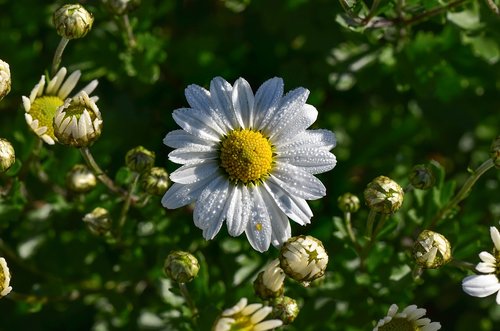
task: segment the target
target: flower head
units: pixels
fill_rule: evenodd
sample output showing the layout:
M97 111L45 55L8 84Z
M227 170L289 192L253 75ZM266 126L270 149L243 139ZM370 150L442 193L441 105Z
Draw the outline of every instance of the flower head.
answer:
M147 193L154 195L160 195L158 196L164 195L170 183L167 171L161 167L154 167L142 174L141 180L142 186Z
M54 133L60 143L66 145L77 147L85 147L90 145L99 138L102 128L102 122L101 114L94 100L88 96L87 92L83 91L71 99L66 99L63 105L57 108L53 123Z
M281 296L272 300L273 308L272 317L279 318L286 325L291 324L299 314L300 310L299 306L296 300L290 297L286 296Z
M346 212L353 213L357 211L360 207L360 202L359 198L355 195L350 193L346 193L338 197L338 206L341 211Z
M428 230L424 230L419 235L415 243L413 250L413 254L416 261L421 267L433 269L438 268L447 263L451 260L451 246L448 240L441 234Z
M328 262L328 256L321 241L311 236L306 236L303 235L290 238L282 247L280 251L280 265L286 275L297 281L302 282L303 286L308 286L310 282L323 276L325 272Z
M94 234L99 236L102 235L106 235L111 230L112 222L110 214L105 208L100 207L96 207L92 212L88 213L83 217L83 221L87 224L88 229Z
M56 74L48 83L45 88L46 78L43 74L40 80L35 86L31 92L29 98L25 96L22 97L26 120L31 129L45 142L50 145L54 144L57 139L54 134L53 123L56 111L63 104L78 82L82 72L78 70L69 75L66 80L67 69L63 67ZM88 95L92 93L98 84L98 80L93 80L78 93L84 92ZM96 95L90 98L95 102L99 99Z
M377 212L385 214L391 214L398 210L401 206L403 201L404 193L403 189L393 180L385 176L378 176L368 184L364 192L364 196L367 206Z
M10 92L11 88L11 76L10 71L9 64L0 59L0 100L1 100Z
M411 171L409 176L410 182L415 188L425 190L429 189L434 186L436 179L433 169L429 165L425 164L420 164L414 166Z
M254 282L254 289L256 293L261 299L265 299L274 298L282 295L284 291L284 285L285 273L281 268L279 259L275 259L265 267L264 271L260 272Z
M0 173L7 171L14 163L15 161L15 151L12 145L8 140L1 138L0 139Z
M67 4L62 6L53 13L53 22L59 35L64 38L69 39L75 39L84 37L91 29L94 19L92 14L87 11L84 7L79 4Z
M280 320L275 319L271 320L264 320L268 314L272 312L272 307L265 306L256 303L247 305L247 298L242 298L234 307L224 310L219 318L215 322L212 328L212 331L261 331L270 330L280 326L284 323Z
M482 261L476 265L476 270L482 274L478 275L473 275L465 277L462 282L462 288L469 295L477 297L485 297L497 293L496 301L500 306L500 282L499 278L500 272L500 233L496 227L490 227L490 235L494 245L493 254L485 251L481 252L479 256Z
M254 94L246 81L240 77L232 86L222 78L218 77L212 80L209 91L197 85L189 85L185 92L190 108L176 109L172 117L182 129L168 133L164 140L166 145L176 149L169 154L169 160L183 165L169 176L174 183L161 200L164 207L173 209L195 202L194 215L194 224L202 230L205 239L213 239L221 228L225 219L229 235L238 236L244 232L253 248L259 251L266 251L271 243L278 247L291 236L290 219L302 225L308 224L313 214L306 201L322 198L326 193L325 186L313 175L331 170L336 165L336 158L330 151L336 144L335 135L327 130L306 130L316 119L318 112L314 107L306 103L309 91L300 87L283 96L283 81L279 77L266 81Z
M138 173L142 173L152 168L154 164L155 160L155 153L147 149L142 146L137 146L127 152L125 158L126 164L129 169Z
M12 288L10 285L11 275L5 259L1 257L0 258L0 298L5 296L11 292Z
M405 308L402 312L398 313L398 306L394 304L390 306L387 316L380 320L372 331L436 331L441 329L441 324L438 322L433 322L428 318L422 318L426 313L426 309L419 308L415 305L411 305Z
M164 265L164 273L170 278L175 281L179 283L186 283L192 281L197 275L199 271L200 267L199 263L195 256L187 252L183 251L173 251L168 255Z

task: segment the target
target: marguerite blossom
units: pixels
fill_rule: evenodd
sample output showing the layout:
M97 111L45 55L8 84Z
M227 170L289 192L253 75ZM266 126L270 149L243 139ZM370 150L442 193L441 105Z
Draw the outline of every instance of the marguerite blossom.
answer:
M284 323L280 320L276 319L270 320L264 320L272 311L273 308L256 303L247 305L247 298L242 298L234 307L224 310L219 318L215 322L212 328L212 331L261 331L270 330L280 326Z
M473 275L465 277L462 282L463 290L469 295L477 297L485 297L497 293L496 299L497 304L500 304L500 282L498 276L500 273L499 263L500 255L500 233L496 227L490 227L490 235L494 245L493 254L485 251L481 252L479 256L482 261L476 265L476 270L482 274L478 275Z
M5 259L1 257L0 258L0 298L5 296L11 292L12 291L12 287L10 285L11 275Z
M46 85L46 78L44 74L32 90L29 97L22 96L23 105L25 110L25 118L27 123L30 127L42 140L48 144L53 145L57 140L54 134L53 125L53 121L57 109L64 104L65 100L72 91L78 82L81 75L79 70L75 71L68 76L66 80L67 69L62 67L50 81ZM94 90L98 84L98 80L93 80L75 95L83 91L90 95ZM95 103L98 99L97 95L90 98Z
M398 306L394 304L390 306L387 316L380 320L379 321L373 330L374 331L410 330L413 331L436 331L441 329L441 324L438 322L433 322L428 318L424 318L427 309L419 308L415 305L411 305L405 308L402 312L398 313Z
M315 107L306 103L310 91L300 87L283 95L284 83L279 77L264 82L254 95L247 80L240 78L232 86L221 77L213 79L208 90L196 85L189 85L185 92L190 108L177 109L173 113L174 120L184 130L175 130L167 134L164 140L165 145L176 149L169 154L169 160L183 165L169 176L174 183L162 199L163 206L171 209L195 203L193 219L196 226L203 230L203 236L207 239L213 239L225 221L230 236L238 236L244 232L253 248L259 251L266 251L271 243L277 247L291 237L290 219L302 225L308 224L313 214L306 201L322 198L326 193L325 186L314 175L331 170L336 165L336 157L329 151L337 144L334 134L327 130L307 130L316 120L318 113Z

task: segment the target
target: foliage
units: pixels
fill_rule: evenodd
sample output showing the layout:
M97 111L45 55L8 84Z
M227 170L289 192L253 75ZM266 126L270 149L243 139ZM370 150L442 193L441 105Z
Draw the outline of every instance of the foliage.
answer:
M243 76L255 87L272 76L283 77L287 91L301 85L312 91L308 101L320 111L314 127L332 129L338 138L336 168L320 177L329 192L324 199L309 203L314 213L312 224L305 227L292 224L292 235L309 234L321 240L330 256L326 276L306 288L287 278L285 293L299 302L300 314L285 330L370 330L394 302L401 307L414 304L427 309L428 318L441 322L444 330L499 330L500 310L493 297L482 299L470 297L462 291L461 280L472 272L463 266L479 263L478 252L492 249L488 228L500 222L500 172L494 167L479 178L471 190L459 191L478 167L489 159L489 147L500 126L500 21L493 1L458 0L449 2L424 0L350 1L303 0L145 1L128 14L131 36L123 17L111 14L100 1L81 1L96 19L87 37L69 42L61 65L83 71L82 81L99 78L97 92L105 129L90 150L103 170L118 186L130 190L139 200L114 193L101 183L87 194L72 194L65 188L66 174L76 164L85 162L77 149L59 145L38 147L38 138L31 132L24 119L21 96L27 96L42 74L48 73L59 38L50 19L62 2L0 0L0 58L10 64L13 90L0 103L0 136L9 140L16 150L16 164L0 177L0 255L8 260L14 292L0 300L1 330L208 330L222 310L233 305L242 297L258 303L251 284L263 266L278 256L280 250L273 248L263 254L253 251L244 237L232 238L223 230L213 241L205 241L192 221L192 209L164 210L159 197L146 194L124 162L127 151L141 145L156 153L156 164L172 172L176 166L166 160L169 151L161 142L166 133L177 128L170 115L174 109L186 106L183 89L191 83L206 86L214 76L221 76L231 82ZM406 190L402 208L385 219L378 232L366 235L367 220L371 217L367 206L348 216L336 207L337 198L348 191L362 197L365 186L378 175L388 175ZM418 277L411 251L414 242L421 230L430 228L446 236L451 243L454 261L437 270L426 270ZM192 252L201 264L198 276L186 286L198 312L197 316L179 287L162 273L164 260L173 249ZM107 208L116 228L111 235L95 236L81 219L96 207ZM411 189L408 177L414 164L428 163L436 173L436 185L429 190Z

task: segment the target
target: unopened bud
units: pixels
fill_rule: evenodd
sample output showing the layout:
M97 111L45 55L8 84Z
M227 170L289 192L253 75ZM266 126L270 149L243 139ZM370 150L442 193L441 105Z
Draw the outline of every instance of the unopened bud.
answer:
M176 282L180 283L184 283L191 282L197 275L199 271L200 267L198 260L191 254L187 252L183 251L174 251L170 253L165 261L164 268L164 273L170 278Z
M500 169L500 136L497 136L495 140L492 142L490 150L490 156L494 163L496 167Z
M169 186L169 179L168 174L166 170L160 167L154 167L142 175L142 179L141 180L142 186L147 193L154 195L163 195L166 191Z
M0 100L1 100L10 92L11 88L11 76L10 71L9 64L5 62L0 59Z
M93 234L101 236L107 234L110 230L112 225L112 221L109 212L105 209L101 207L97 207L91 212L87 214L83 217L83 220L86 224L89 229Z
M115 15L123 15L135 9L139 6L141 1L139 0L102 0L105 5L110 12Z
M138 173L142 173L152 168L154 164L155 160L155 153L146 149L142 146L138 146L128 151L125 158L126 164L129 169Z
M338 198L338 206L341 211L346 212L352 213L356 212L359 208L360 206L360 202L359 198L355 195L350 193L345 193Z
M54 133L57 138L59 143L79 148L90 146L94 141L98 139L101 133L103 123L100 112L95 103L94 99L91 98L83 91L72 99L67 99L63 105L57 108L53 123L54 129Z
M0 258L0 298L5 296L11 292L12 288L10 285L11 275L5 259L1 257Z
M417 263L423 268L434 269L438 268L447 263L451 260L451 246L448 240L441 234L429 230L425 230L421 232L416 241L413 248L413 255Z
M84 7L79 4L67 4L56 10L53 15L53 22L59 35L64 38L69 39L75 39L84 37L91 29L94 19L92 14L87 11Z
M281 320L285 325L290 324L295 320L300 311L300 309L296 300L287 296L282 296L273 300L273 310L271 315L273 318L277 318Z
M299 236L293 237L283 244L279 254L280 266L286 275L295 280L302 283L303 286L308 286L310 282L316 280L324 275L328 262L328 256L321 241L311 236L301 235Z
M414 188L425 190L432 188L434 186L436 178L433 169L428 165L424 164L420 164L414 166L411 171L409 177L410 182Z
M404 193L403 189L393 180L385 176L378 176L371 182L367 186L364 193L365 202L369 208L377 212L385 214L390 214L396 212L401 206L403 201Z
M264 300L277 297L282 295L284 291L284 283L285 275L284 271L280 268L279 263L280 265L279 259L275 259L264 269L264 271L260 272L254 282L254 290L257 296Z
M0 173L2 173L6 171L14 164L15 160L15 153L14 149L12 145L8 140L1 138L0 139Z
M89 191L95 187L97 183L97 180L95 176L85 165L81 164L77 164L68 172L66 180L67 187L72 191L78 193L84 193Z

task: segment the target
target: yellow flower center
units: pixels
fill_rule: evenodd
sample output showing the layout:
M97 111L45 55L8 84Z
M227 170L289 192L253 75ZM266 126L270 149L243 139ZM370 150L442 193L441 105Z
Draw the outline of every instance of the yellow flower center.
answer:
M229 176L229 179L237 183L241 182L245 184L254 183L267 177L272 167L273 156L272 147L268 139L259 132L246 129L236 130L231 132L221 141L220 150L220 159L221 165Z
M420 327L419 327L412 322L407 320L408 319L402 318L398 317L394 318L388 323L379 328L380 331L420 331Z
M47 126L47 132L45 133L55 140L54 132L53 127L53 121L56 111L59 106L63 105L64 101L60 98L56 96L44 96L40 97L37 97L32 104L29 113L34 119L39 121L39 127Z
M249 331L254 330L255 324L251 322L251 315L247 315L237 314L236 315L232 317L236 320L235 321L231 326L230 331Z

